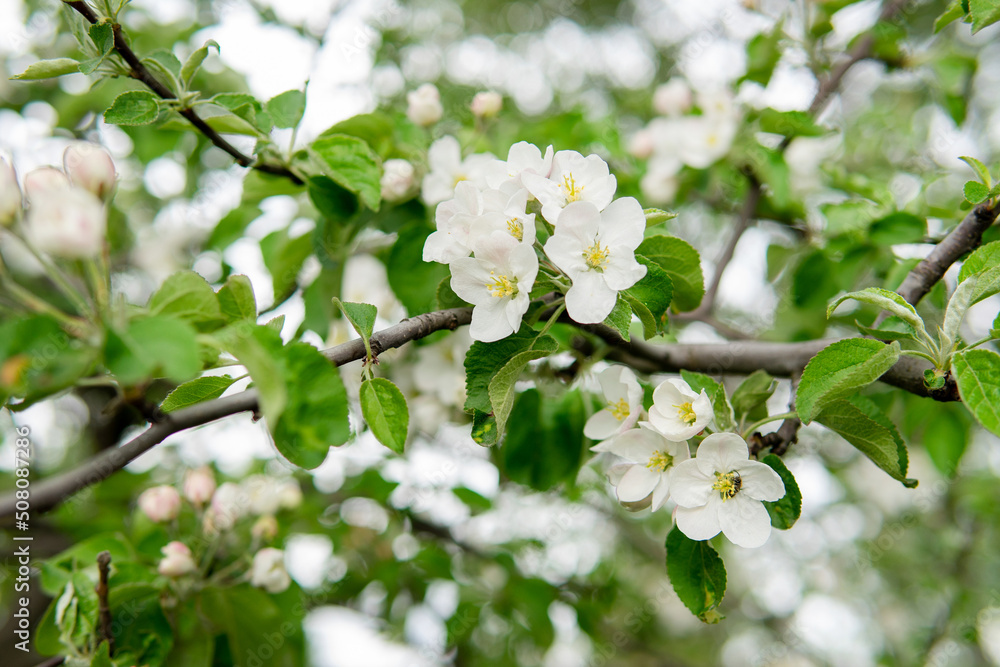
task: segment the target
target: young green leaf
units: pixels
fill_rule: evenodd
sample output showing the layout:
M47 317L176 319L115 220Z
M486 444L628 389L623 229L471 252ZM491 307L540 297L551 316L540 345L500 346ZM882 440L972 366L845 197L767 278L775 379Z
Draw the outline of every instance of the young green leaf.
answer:
M261 239L260 246L265 265L272 276L273 298L275 303L283 301L293 293L297 286L298 275L305 261L313 252L312 235L307 233L293 238L289 237L287 229L279 229Z
M918 243L923 241L927 235L927 225L926 218L902 211L898 211L873 222L869 228L868 235L872 242L884 246L908 243Z
M380 442L393 451L400 454L403 452L409 424L409 415L405 397L395 384L385 378L373 378L362 383L360 390L360 402L363 416L371 431Z
M232 354L249 372L259 395L260 409L269 420L276 421L281 415L289 398L280 362L282 343L279 333L269 327L240 322L213 334L228 352Z
M992 178L988 168L976 158L968 156L963 156L959 158L973 169L982 183L989 189L992 187Z
M304 114L306 99L305 93L300 90L289 90L274 97L265 104L265 108L273 120L275 128L295 128L301 120Z
M851 299L874 306L887 311L909 324L920 336L926 336L925 324L912 305L905 301L899 294L883 289L873 287L843 295L830 304L827 311L828 319L837 307L846 300Z
M188 381L203 368L195 331L188 323L173 317L155 316L138 318L130 322L125 330L108 329L104 348L105 364L110 372L114 374L122 385L130 386L152 378L163 377L179 382Z
M208 331L221 325L223 320L218 297L207 281L200 275L192 271L181 271L171 275L151 297L147 307L153 315L169 315L188 321L201 331Z
M763 458L762 462L771 467L781 477L785 490L785 495L777 501L764 501L763 503L770 516L772 526L782 530L786 530L792 527L801 514L801 503L802 499L801 492L794 477L785 465L781 458L773 454L769 454Z
M764 132L779 134L789 137L803 136L808 137L818 137L827 134L828 130L819 125L811 115L803 111L780 111L770 108L766 108L760 111L759 122L760 130Z
M491 447L499 443L499 433L494 415L477 410L473 410L473 422L471 432L471 436L474 442L484 447Z
M956 353L951 360L961 397L966 406L980 424L995 435L1000 436L1000 355L990 350L975 349Z
M16 80L37 80L61 76L79 71L79 62L70 58L59 58L57 59L43 60L34 63L21 73L10 78Z
M155 121L159 114L159 100L152 92L139 90L123 92L114 101L111 107L104 112L104 119L106 123L129 126L146 125Z
M488 386L488 394L497 426L498 434L502 435L514 404L515 390L515 383L527 364L535 360L543 358L551 354L558 346L555 340L548 336L541 337L534 348L525 350L515 355L500 368L491 379Z
M180 78L185 87L190 86L191 81L198 71L209 53L210 48L214 47L219 54L220 50L219 44L214 40L208 40L203 46L193 52L186 60L180 71Z
M489 343L474 342L466 355L465 361L467 398L465 404L465 410L470 411L476 410L488 414L493 412L493 406L490 395L490 386L493 379L504 366L518 354L525 351L534 344L533 349L551 355L559 346L551 336L537 337L537 333L524 326L519 332L501 340Z
M900 348L897 341L887 345L876 340L853 338L836 342L820 351L803 370L796 394L796 406L799 417L804 423L809 423L831 402L852 394L875 381L893 366L899 360Z
M220 312L223 318L230 324L239 321L255 322L257 315L257 307L252 285L248 277L241 274L230 276L217 294Z
M632 315L632 310L627 300L619 293L616 303L612 311L603 323L618 332L622 338L626 342L630 340L629 331Z
M311 150L320 160L326 175L343 187L357 194L365 205L373 211L378 211L381 199L381 170L378 157L364 140L346 135L329 135L317 139L312 145Z
M666 541L666 565L667 573L673 588L682 602L695 616L707 623L717 623L722 617L715 610L721 603L725 594L727 580L725 567L721 558L708 541L694 541L687 537L675 526L668 535Z
M942 14L938 16L934 23L934 32L936 33L956 20L963 18L967 12L967 0L952 0L951 2Z
M210 376L200 377L180 385L168 394L160 406L161 411L166 413L219 397L236 381L229 374L221 376Z
M334 303L342 310L356 332L366 341L372 337L377 314L377 308L373 305L361 303L343 302L338 298L334 298Z
M958 278L959 282L963 282L968 278L996 266L1000 266L1000 241L994 241L983 245L978 248L967 257L963 261Z
M966 200L973 205L977 205L984 201L990 197L990 188L982 183L975 181L969 181L964 184L963 192Z
M673 296L673 283L667 274L659 265L645 257L637 255L635 260L647 267L646 275L630 288L618 294L624 298L643 325L643 336L647 340L666 330L666 315Z
M896 428L871 400L861 396L854 396L849 399L840 399L827 404L815 420L839 435L862 452L884 471L908 488L916 487L917 481L906 477L908 459L905 446Z
M530 388L518 395L513 407L514 418L510 420L504 445L498 452L501 468L507 478L540 491L545 491L561 483L573 484L580 468L590 455L586 447L583 432L586 416L583 396L579 390L568 391L561 397L543 396L538 389Z
M745 379L733 393L732 398L732 404L736 419L741 420L758 407L764 405L777 388L777 381L768 373L762 370L757 370Z
M698 307L704 294L704 281L698 253L690 244L676 237L659 235L646 238L637 248L636 253L658 264L666 273L672 283L673 293L672 297L676 310L689 311Z
M972 29L973 34L995 23L1000 20L1000 3L996 0L968 0L969 16L971 17Z
M855 321L855 325L862 334L884 341L903 340L917 340L916 330L910 324L895 316L891 316L887 318L876 327L867 327Z
M978 274L968 276L964 281L960 282L948 303L942 327L942 334L945 339L947 348L958 339L960 325L967 311L971 306L988 297L1000 292L1000 264L989 268Z
M646 208L644 212L647 228L664 223L677 217L678 214L670 211L666 211L655 208Z

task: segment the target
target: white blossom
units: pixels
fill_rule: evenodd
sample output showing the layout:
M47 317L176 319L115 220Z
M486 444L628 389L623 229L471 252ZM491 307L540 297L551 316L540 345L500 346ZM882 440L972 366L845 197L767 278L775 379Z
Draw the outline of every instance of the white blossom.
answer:
M494 161L495 157L488 153L471 155L462 159L460 146L456 138L449 135L436 140L428 150L429 173L424 177L422 184L422 198L427 205L433 205L451 199L455 194L456 186L463 181L469 181L478 188L486 187L485 171L488 165Z
M704 389L697 395L684 380L677 378L670 378L661 383L653 392L653 404L649 411L649 425L669 440L684 441L701 432L714 419L714 410L711 400Z
M640 160L647 160L653 155L655 148L655 144L653 134L648 128L643 128L632 135L629 141L627 149L630 155Z
M581 201L590 202L601 212L610 204L616 191L617 183L614 175L610 175L607 163L596 155L583 156L578 151L558 151L553 157L551 174L546 178L538 174L527 172L521 174L522 181L531 194L535 196L542 205L541 214L551 224L557 224L563 210L570 204Z
M181 506L181 496L172 486L161 485L146 490L139 496L138 503L139 509L151 520L158 523L174 520L179 514Z
M659 204L666 204L672 202L679 188L679 181L677 175L682 165L676 157L658 155L649 161L646 174L640 180L640 188L644 196L650 203Z
M432 83L425 83L413 91L407 93L407 100L408 104L407 113L409 120L418 125L425 127L432 125L439 121L443 114L443 110L438 89Z
M470 109L475 116L482 118L492 117L497 115L501 111L503 102L502 95L494 91L484 91L476 94L473 99L470 105Z
M482 192L482 214L471 222L469 233L469 245L473 245L480 239L496 231L500 231L510 235L519 242L532 246L536 238L535 215L526 213L528 193L524 188L517 189L513 183L507 183L500 190L489 189Z
M25 196L29 203L47 200L53 192L65 190L71 188L72 184L64 172L54 167L40 167L29 172L25 175L23 184Z
M657 113L670 116L685 114L692 106L692 92L688 84L683 79L673 78L656 88L653 97L653 106Z
M483 209L483 200L481 191L470 182L461 182L456 185L453 198L439 204L435 210L436 231L431 233L425 241L423 252L423 261L430 261L449 264L457 259L468 256L471 252L469 236L471 228Z
M382 199L391 202L396 202L404 200L414 188L415 182L415 170L412 164L406 160L400 159L389 159L383 163L383 174L380 181Z
M627 463L619 465L614 484L619 501L626 503L643 503L648 498L653 512L660 509L670 496L671 480L670 474L675 465L691 457L686 443L669 441L660 434L648 428L630 429L592 449L609 452L624 459Z
M538 259L531 245L521 243L505 232L495 232L490 236L481 238L474 247L474 257L460 258L451 264L451 285L457 296L474 305L470 333L474 340L486 342L496 341L517 331L529 304L529 295L538 270Z
M670 475L671 498L678 504L675 517L678 528L688 537L694 540L707 540L721 532L736 545L749 548L759 547L767 541L771 530L770 518L761 501L776 501L784 495L785 489L782 480L774 470L765 464L749 460L749 451L746 442L738 435L731 433L717 433L706 437L699 446L696 458L677 464Z
M252 563L250 581L253 586L261 588L270 593L279 593L284 591L289 587L291 580L284 563L284 551L268 547L260 550L255 554Z
M184 543L177 541L171 541L160 550L164 556L158 564L157 571L162 575L172 577L178 577L197 571L197 566L192 556L192 552Z
M632 197L617 199L602 212L590 201L572 202L562 213L554 234L547 241L544 248L549 258L571 278L572 285L566 295L567 312L571 318L580 323L598 323L603 321L614 308L618 291L631 287L646 274L646 267L636 261L634 251L642 241L645 228L645 218L641 205Z
M602 371L598 377L607 406L590 417L584 426L584 435L594 440L604 440L624 432L633 427L638 420L642 409L643 392L632 370L625 366L616 365Z
M219 486L212 498L209 510L205 513L204 528L207 533L212 533L230 530L245 513L248 508L249 500L247 493L236 484L231 482L226 482Z
M104 246L107 224L107 213L101 200L86 190L71 185L54 195L51 191L45 197L36 187L27 216L27 227L29 237L38 249L57 257L71 259L93 258L100 254Z
M117 176L115 166L110 154L101 146L94 143L81 141L71 144L64 153L63 162L65 171L73 184L86 190L105 201L110 197L114 190Z
M22 206L22 194L17 181L16 174L13 168L6 160L0 159L0 226L8 226L15 220Z
M551 172L554 155L552 146L547 146L544 156L538 147L523 141L514 144L509 148L507 160L495 160L490 162L485 171L485 176L488 186L495 189L499 189L506 183L511 182L518 187L524 187L522 175L528 173L547 178Z
M183 484L183 492L185 497L192 503L199 506L203 505L210 501L216 489L216 483L211 469L207 465L197 469L188 471Z

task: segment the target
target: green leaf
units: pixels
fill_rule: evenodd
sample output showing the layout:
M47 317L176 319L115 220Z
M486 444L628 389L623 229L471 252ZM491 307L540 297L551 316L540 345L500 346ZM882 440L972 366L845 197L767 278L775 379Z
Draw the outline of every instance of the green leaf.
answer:
M501 467L506 477L539 491L547 490L561 483L572 484L584 462L590 458L583 432L586 415L583 396L578 390L569 391L560 396L543 396L538 389L532 388L519 394L513 407L514 418L510 420L504 445L499 451Z
M745 379L733 393L732 398L732 404L736 420L741 420L760 406L764 406L777 387L777 381L765 371L757 370Z
M934 23L934 32L937 33L945 27L955 21L962 18L966 15L967 11L966 7L963 7L963 1L967 2L967 0L953 0L941 15L937 17Z
M801 514L801 504L802 498L800 490L794 477L785 465L781 458L773 454L769 454L763 458L762 462L774 469L784 483L785 495L777 501L764 501L764 505L770 515L772 526L782 530L786 530L792 527Z
M214 40L208 40L203 46L193 52L187 59L180 71L180 78L185 87L189 86L193 78L208 55L211 47L214 47L219 54L220 50L219 44Z
M632 315L632 310L627 300L619 292L616 303L612 311L604 321L604 324L616 330L621 336L624 341L630 341L629 331Z
M966 406L980 424L995 435L1000 436L1000 355L990 350L975 349L956 353L951 360L961 397Z
M160 406L161 411L168 412L220 397L235 381L231 376L226 375L220 376L209 376L198 378L182 384L168 394Z
M971 18L972 28L972 33L974 34L986 27L990 26L1000 20L1000 1L996 0L968 0L969 14Z
M179 319L163 316L137 318L123 331L108 329L104 351L106 367L114 374L122 385L130 386L151 378L164 377L177 382L186 382L202 370L202 362L195 330L187 323Z
M976 205L984 201L990 197L990 188L987 186L977 181L969 181L965 183L963 190L965 198L971 205Z
M223 323L223 317L215 291L203 277L192 271L181 271L170 275L151 297L147 307L152 314L172 316L189 322L201 331L207 331L217 327Z
M907 243L918 243L923 241L927 235L927 226L926 219L906 212L895 212L872 223L868 233L869 238L878 245L891 245Z
M312 145L312 150L320 159L325 168L324 173L343 187L357 194L365 205L373 211L378 211L381 199L381 170L378 157L365 141L348 135L329 135L317 139Z
M733 410L726 393L724 385L703 374L685 370L681 370L681 377L697 394L704 390L712 403L715 420L715 428L717 431L736 432L736 427Z
M450 275L441 280L438 286L436 294L437 309L445 309L463 307L469 307L470 305L458 296L451 287L450 282Z
M389 284L395 294L406 308L411 317L433 310L436 304L437 288L442 279L448 275L448 267L437 263L423 261L422 255L424 242L433 230L422 220L415 220L399 230L396 241L392 246L386 266Z
M65 389L90 372L96 362L96 351L77 341L64 332L57 320L45 315L30 315L6 319L0 323L0 406L11 396L23 397L28 404Z
M372 336L377 314L377 308L373 305L361 303L343 302L339 299L335 297L334 301L343 311L348 320L357 333L365 340L369 340Z
M816 123L812 115L802 111L780 111L770 108L766 108L760 111L759 124L761 131L776 134L780 134L790 138L798 136L815 137L827 135L829 131Z
M811 422L829 403L854 393L875 381L893 366L899 358L900 350L898 341L887 345L876 340L853 338L836 342L820 351L808 364L803 371L796 394L796 408L800 419L805 423Z
M653 261L663 269L672 282L672 297L675 308L680 311L689 311L698 307L704 294L704 281L698 253L690 244L676 237L659 235L646 238L637 248L636 253Z
M265 236L260 242L260 246L265 265L272 276L273 294L274 303L278 303L289 297L297 287L298 275L305 261L313 252L312 234L304 234L294 238L290 238L286 229L280 229Z
M647 273L636 284L619 294L623 296L643 325L643 335L646 340L666 330L666 315L673 296L673 283L665 271L657 264L645 257L637 255L635 260L647 267Z
M225 284L216 295L221 315L229 324L241 321L255 322L257 315L257 307L252 285L248 277L242 274L230 275Z
M726 572L722 559L707 541L695 541L686 536L675 526L668 535L666 541L666 570L672 586L682 602L695 616L707 623L716 623L722 618L715 610L721 603L725 594L727 581Z
M108 642L106 640L101 642L93 656L90 663L90 667L114 667L110 657L110 650Z
M776 66L781 58L782 52L780 41L783 35L783 20L779 20L770 33L761 33L752 38L747 45L747 71L741 80L753 81L766 87Z
M1000 241L995 241L983 245L970 254L963 262L960 270L958 279L960 283L964 281L971 276L979 274L993 267L1000 265Z
M360 390L360 401L363 417L374 435L381 443L396 453L402 454L407 436L409 417L406 400L397 386L385 378L373 378L362 383Z
M278 332L269 327L245 322L239 322L214 334L226 350L232 354L249 372L259 395L258 400L261 410L270 423L279 419L288 401L288 393L280 359L282 355L282 342Z
M871 400L861 396L854 396L850 399L840 399L827 404L821 413L816 417L816 421L838 434L862 452L884 471L910 489L917 485L916 480L906 478L908 463L905 446L894 425L882 414Z
M34 63L21 73L10 78L14 80L37 80L61 76L79 71L79 62L70 58L59 58L57 59L44 60Z
M354 193L343 187L327 176L317 176L308 179L308 191L310 199L322 216L332 221L341 222L349 220L355 216L360 209L359 199Z
M963 409L952 403L942 403L925 400L921 402L931 405L920 405L927 410L924 414L925 424L921 440L933 463L942 475L952 478L957 474L959 464L968 444L969 438L969 429L966 421L957 413Z
M466 355L465 361L467 398L465 404L465 411L477 410L484 413L493 413L493 405L490 399L490 384L495 375L511 360L518 354L527 350L534 343L535 349L544 351L549 354L554 353L559 345L549 336L538 338L537 333L524 326L521 331L496 342L485 343L480 341L474 342Z
M912 305L905 301L899 294L884 289L872 287L859 291L849 293L840 297L830 304L827 310L828 319L837 307L846 300L851 299L874 306L891 313L911 326L921 335L926 335L925 324Z
M159 100L152 92L135 90L120 94L114 101L111 107L105 111L104 116L105 122L118 125L133 126L150 124L156 120L159 114Z
M945 339L944 347L948 348L958 340L960 325L967 311L971 306L988 297L1000 292L1000 265L995 265L978 274L968 276L964 281L960 282L948 302L942 327L942 334Z
M646 222L646 228L662 224L677 217L677 213L670 211L666 211L656 208L648 208L644 210Z
M883 341L904 340L917 340L916 332L914 328L908 323L895 316L890 316L883 321L878 327L867 327L857 322L854 323L858 329L862 334L876 338Z
M232 587L205 587L197 596L199 612L195 617L213 629L213 634L217 635L215 664L245 667L291 667L304 664L301 617L302 601L302 593L292 589L276 595L243 583ZM257 658L265 655L274 656L268 659Z
M988 168L976 158L968 156L963 156L959 158L975 171L980 180L988 189L992 187L992 178Z
M481 446L490 447L499 443L500 434L497 428L496 421L492 414L477 410L473 410L473 422L471 432L471 436L474 441Z
M558 343L549 336L544 336L537 339L533 348L522 351L510 358L490 379L487 390L497 427L498 433L502 435L514 404L515 384L518 378L529 362L548 356L558 348Z
M300 122L304 114L306 99L305 93L300 90L289 90L274 97L265 104L265 108L273 120L275 128L295 128Z

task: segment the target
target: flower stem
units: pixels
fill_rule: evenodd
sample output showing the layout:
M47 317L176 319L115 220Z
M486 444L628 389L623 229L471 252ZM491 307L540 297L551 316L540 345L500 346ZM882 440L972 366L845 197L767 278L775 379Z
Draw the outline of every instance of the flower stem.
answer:
M541 339L564 312L566 307L564 299L557 300L558 306L548 320L541 330L537 335L529 348L529 350L533 348L536 342Z
M798 417L797 412L792 411L767 417L752 424L743 432L743 438L745 439L763 425L771 422Z

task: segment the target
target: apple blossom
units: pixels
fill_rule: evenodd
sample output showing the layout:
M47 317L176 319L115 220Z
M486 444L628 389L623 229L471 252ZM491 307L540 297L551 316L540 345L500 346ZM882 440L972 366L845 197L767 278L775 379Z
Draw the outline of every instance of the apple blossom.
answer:
M204 466L195 470L191 470L187 472L183 485L183 491L185 498L195 505L202 506L210 501L216 489L216 484L213 473L209 467Z
M598 376L607 406L590 417L584 427L584 436L596 440L603 440L625 432L636 424L642 409L643 391L631 369L625 366L616 365L602 371Z
M291 580L284 563L284 551L269 547L259 550L253 557L250 582L253 586L261 588L270 593L281 593L289 587Z
M114 163L109 153L101 146L94 143L81 141L71 144L64 153L63 161L65 172L69 177L73 184L90 192L103 200L107 200L113 192L116 182L116 171Z
M562 213L554 234L545 243L545 252L552 261L570 277L572 285L566 295L567 312L572 319L580 323L600 323L609 315L616 303L618 291L631 287L646 274L646 267L636 261L634 251L642 241L645 228L645 217L641 206L635 198L627 197L612 202L602 213L592 201L571 202Z
M434 205L452 198L455 194L456 186L463 181L470 181L479 188L486 187L485 172L488 164L494 161L495 157L488 153L471 155L462 159L460 145L454 136L444 136L434 142L428 150L429 173L424 177L422 184L422 198L427 205Z
M677 175L682 165L679 160L672 156L656 155L648 164L646 174L640 179L640 188L645 198L656 204L664 204L672 202L679 188L679 181Z
M380 181L382 198L390 202L396 202L404 200L414 187L415 183L415 171L413 165L405 159L389 159L383 163L383 174Z
M470 105L470 109L475 116L482 118L492 117L497 115L502 109L503 98L499 93L492 91L484 91L476 94L473 99Z
M425 127L432 125L439 121L444 113L440 100L440 95L436 86L430 83L425 83L413 91L407 93L407 117L415 124Z
M512 182L518 187L523 187L523 174L530 173L547 178L551 172L554 155L552 146L547 146L544 156L539 148L527 142L523 141L514 144L509 148L507 160L494 160L485 168L485 178L489 187L499 189L504 183Z
M696 458L676 464L670 475L671 498L678 504L675 514L677 527L692 540L708 540L721 532L736 545L750 548L759 547L767 541L771 530L770 516L761 501L775 501L783 497L785 490L783 482L776 472L764 463L749 460L748 446L741 436L731 433L716 433L705 438L699 446Z
M209 509L205 515L205 531L211 533L230 530L235 524L237 520L245 514L249 504L248 494L237 485L231 482L226 482L219 486L212 498Z
M158 523L173 520L179 515L181 504L180 494L172 486L162 485L145 490L138 498L139 509L151 520Z
M9 226L16 218L22 206L22 194L17 181L16 174L13 168L6 160L0 159L0 226Z
M538 259L531 245L521 243L512 236L504 232L495 232L489 236L481 238L474 247L474 257L460 258L451 264L451 286L457 295L474 306L470 331L472 338L484 342L496 341L517 331L529 304L529 294L538 271Z
M479 189L469 182L459 182L455 188L453 198L438 204L435 213L437 231L431 233L425 241L422 257L424 261L432 261L442 263L449 263L463 257L468 257L471 252L469 237L471 228L482 211L483 205L482 195Z
M553 225L557 224L561 213L569 204L580 201L586 201L596 206L599 211L603 211L611 202L616 191L617 183L615 176L610 174L607 163L595 154L586 157L575 151L565 150L554 154L551 172L547 178L537 174L526 172L522 174L522 181L531 194L535 196L542 205L541 213L544 218Z
M684 380L677 378L670 378L661 383L653 392L653 404L649 410L649 425L669 440L684 441L701 432L714 418L714 410L711 400L704 389L697 395Z
M652 429L640 428L629 430L591 449L608 452L625 459L627 467L615 484L618 499L624 503L640 503L649 498L652 511L659 510L670 496L671 472L674 466L690 458L687 442L671 442Z
M197 566L192 556L191 550L184 543L177 541L171 541L160 550L164 556L158 564L157 571L162 575L172 577L178 577L197 571Z
M26 220L28 235L38 249L56 257L71 259L92 258L100 254L104 246L107 226L107 213L102 201L85 189L72 186L58 192L58 196L43 196L36 186Z
M25 196L29 203L46 200L52 192L68 189L73 185L65 173L54 167L40 167L29 172L25 175L23 184Z
M506 183L499 190L489 189L482 192L482 214L471 223L469 233L469 244L473 245L481 238L489 235L496 231L507 233L520 242L532 246L536 239L535 214L526 214L528 191L522 188L518 189L514 183Z

